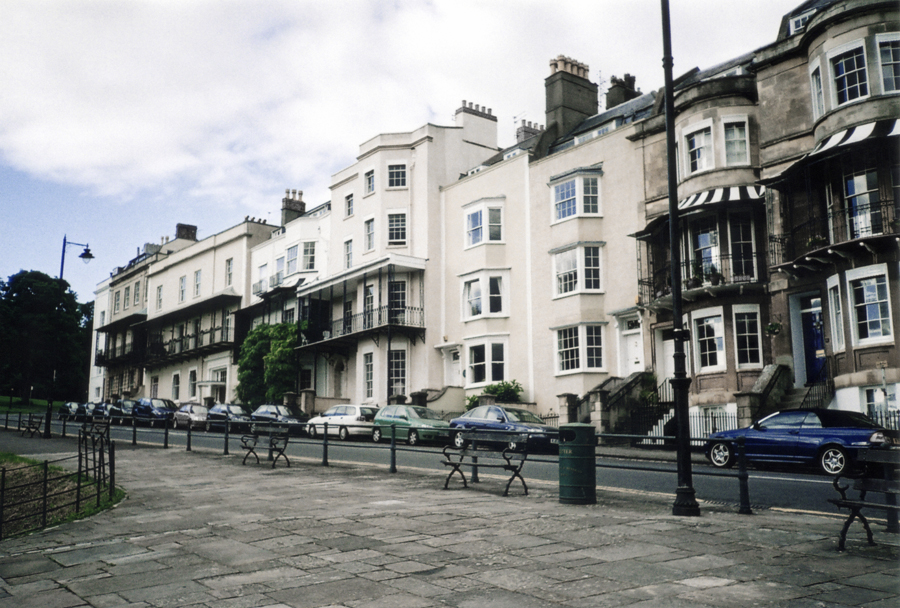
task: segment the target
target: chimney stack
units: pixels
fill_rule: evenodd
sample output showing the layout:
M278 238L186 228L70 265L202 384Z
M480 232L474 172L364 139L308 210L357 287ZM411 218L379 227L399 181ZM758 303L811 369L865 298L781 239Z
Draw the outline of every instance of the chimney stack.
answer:
M635 89L635 77L627 73L622 80L613 75L611 78L611 83L606 95L606 109L608 110L640 96L641 92Z
M282 226L305 214L305 204L302 200L303 190L290 189L286 189L285 197L282 201L281 218L281 224Z
M176 226L176 233L175 238L193 241L197 241L197 226L178 223Z
M543 130L543 126L536 123L533 124L529 121L523 119L521 122L521 126L518 127L516 133L516 143L520 143L538 134Z
M584 120L598 113L598 86L589 81L589 66L571 58L561 55L550 61L551 75L545 80L546 102L546 123L548 128L555 123L558 129L558 136L565 136Z

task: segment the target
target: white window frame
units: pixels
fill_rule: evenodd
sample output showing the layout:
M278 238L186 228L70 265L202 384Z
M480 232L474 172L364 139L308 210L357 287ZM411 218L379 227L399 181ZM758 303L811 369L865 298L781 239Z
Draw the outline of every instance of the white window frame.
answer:
M839 352L844 351L846 347L844 325L842 296L839 275L835 274L827 278L826 283L827 299L831 329L832 352Z
M407 188L407 166L405 162L397 163L388 164L388 181L387 190L393 190L403 189Z
M135 307L140 305L140 288L141 282L137 281L134 286L134 291L133 289L134 297L134 303Z
M805 31L808 21L817 10L814 9L789 18L789 36Z
M308 241L303 243L303 249L302 270L315 270L316 242L314 241Z
M722 148L722 166L730 167L750 165L750 137L749 120L747 115L734 115L732 116L723 116L721 120L721 133L723 145ZM743 158L739 160L729 161L728 154L727 125L743 124L744 133L744 151Z
M550 202L551 224L554 224L571 220L575 218L594 217L603 217L602 194L602 174L596 169L583 168L552 179L548 184L550 191ZM573 200L568 198L560 200L556 199L560 189L572 184L574 192L574 211L560 218L559 203L563 200ZM597 197L597 211L586 211L586 184L588 179L596 183L596 194L591 194Z
M683 175L688 176L697 175L716 168L716 147L713 134L714 132L712 119L707 119L692 124L682 130L680 141L684 141L684 168ZM687 139L702 131L708 131L709 137L709 152L705 156L706 160L705 165L694 170L691 169L691 149ZM701 154L701 158L705 157Z
M171 377L171 390L172 400L178 402L180 399L180 372L174 372Z
M201 291L202 270L197 269L194 274L194 283L193 296L199 298Z
M124 304L123 305L123 310L127 310L130 306L131 302L131 287L127 285L124 289L123 300Z
M179 303L184 302L186 297L186 275L184 275L179 278Z
M552 287L553 299L561 298L581 294L599 294L604 293L604 258L603 253L605 242L583 242L558 248L550 251L552 258ZM572 250L576 250L575 257L576 286L571 290L564 292L560 292L560 261L563 255L569 254ZM585 257L587 247L596 248L598 255L599 287L595 288L587 288Z
M354 215L354 197L352 192L344 196L344 207L345 217L350 217Z
M845 274L845 288L848 295L848 311L851 328L851 341L854 348L894 342L896 334L896 329L893 322L893 306L891 300L891 283L886 263L882 263L865 267L847 270ZM854 299L853 283L857 281L878 276L884 276L886 287L888 314L887 318L891 324L889 335L860 339L859 335L857 309Z
M825 81L822 76L822 70L820 60L817 56L809 66L809 76L813 117L816 121L825 114L826 110L825 105Z
M375 250L375 221L373 216L368 218L363 221L364 243L364 252L369 252Z
M225 282L226 286L231 286L233 282L233 258L228 258L225 262Z
M508 334L493 334L465 340L465 354L466 360L465 389L481 387L503 381L510 376L509 371L510 360L509 353ZM474 374L473 370L475 365L483 365L485 370L485 379L477 382L472 381ZM479 347L484 347L484 362L477 364L473 362L472 350ZM494 359L495 352L494 345L502 346L503 356L502 360ZM498 378L494 373L496 364L503 364L503 373Z
M387 230L388 246L406 246L408 242L409 232L409 228L407 220L407 213L404 211L388 211L387 214L387 222L386 220ZM403 217L403 239L392 238L392 233L396 231L396 227L392 225L392 217Z
M295 244L287 248L286 253L286 276L292 275L298 271L299 244Z
M198 372L197 368L192 368L188 370L188 394L189 398L195 398L197 395L197 390Z
M120 313L121 308L121 291L116 291L114 295L114 314Z
M404 346L388 349L388 375L389 383L393 384L394 376L394 354L403 354L403 383L402 390L395 392L394 387L389 385L389 394L394 395L401 394L405 395L408 391L410 378L410 354Z
M163 305L163 286L158 284L156 294L156 310L161 310Z
M353 239L351 238L343 241L343 266L345 269L349 269L353 267Z
M869 75L869 67L866 47L864 39L859 39L830 50L826 54L829 77L829 85L832 108L837 108L849 104L858 102L866 99L870 97L872 93L871 88L871 79ZM839 56L856 50L861 48L863 59L863 64L865 68L866 84L866 93L852 99L839 103L838 100L838 94L837 77L835 73L833 60Z
M886 84L884 76L884 65L881 58L881 44L900 41L900 32L891 32L893 33L878 34L875 38L875 44L877 52L878 62L878 68L879 80L883 94L896 94L900 93L900 84L897 89L889 90L886 88Z
M374 397L374 354L372 351L363 353L363 387L365 399L370 400Z
M727 370L725 338L725 327L723 309L722 307L711 307L704 309L696 310L691 313L691 346L694 356L694 362L696 373L717 373ZM701 351L699 341L699 334L697 330L697 322L701 320L714 317L718 317L718 323L722 333L714 336L716 343L717 360L716 365L705 366L701 366Z
M509 290L510 268L490 268L459 275L461 280L461 318L466 321L490 317L509 317ZM470 300L472 299L471 289L476 283L478 287L481 312L477 314L471 314ZM491 312L491 304L498 298L500 302L500 311ZM499 280L499 294L492 292L492 280Z
M585 321L577 324L550 328L553 332L555 364L554 362L555 377L589 372L594 373L606 373L606 322L589 322ZM577 358L576 365L567 369L562 369L563 361L560 345L560 332L567 332L575 337L577 343L574 347L574 352ZM600 367L588 365L591 357L588 356L590 348L600 348ZM600 345L588 345L589 328L593 332L599 331Z
M364 173L364 196L372 195L375 191L375 180L374 169L370 169Z
M734 359L736 368L740 370L749 369L759 369L763 367L763 346L760 307L758 304L735 304L732 308L732 326ZM737 318L738 314L755 314L757 330L756 335L756 341L759 361L748 363L740 363L738 343L738 330Z
M464 241L464 249L490 244L503 244L505 231L504 226L504 199L480 199L468 204L463 207L465 216ZM499 229L499 238L493 238L491 227L496 225ZM491 221L492 210L499 214L499 223ZM480 223L472 224L471 218L480 213Z

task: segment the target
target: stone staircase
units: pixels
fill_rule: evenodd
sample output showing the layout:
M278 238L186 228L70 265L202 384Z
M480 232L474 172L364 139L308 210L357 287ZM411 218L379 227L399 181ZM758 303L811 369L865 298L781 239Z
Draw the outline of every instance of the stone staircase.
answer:
M780 401L779 410L798 409L804 401L809 390L808 386L799 388L794 388L785 392Z

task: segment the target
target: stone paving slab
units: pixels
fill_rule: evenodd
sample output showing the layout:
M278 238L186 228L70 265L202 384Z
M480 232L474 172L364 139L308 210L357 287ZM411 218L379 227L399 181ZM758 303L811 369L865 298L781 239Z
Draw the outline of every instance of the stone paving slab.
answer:
M658 607L893 607L900 604L900 548L876 522L877 547L868 547L861 529L852 528L846 553L835 551L842 518L764 510L745 517L725 507L702 504L700 518L672 517L670 501L655 496L599 490L597 505L561 505L553 485L532 481L531 496L501 497L504 482L489 475L471 489L441 490L443 475L408 471L393 476L384 469L334 462L330 468L302 458L293 459L291 469L240 465L241 455L123 446L117 450L117 481L129 494L120 506L91 518L0 543L0 608L135 607L407 608ZM72 449L72 442L17 438L0 430L0 450L23 454L58 454Z

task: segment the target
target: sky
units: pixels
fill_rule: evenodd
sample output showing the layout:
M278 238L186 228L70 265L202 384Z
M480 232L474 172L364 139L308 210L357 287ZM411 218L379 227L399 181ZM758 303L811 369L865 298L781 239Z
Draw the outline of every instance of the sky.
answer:
M490 108L498 118L499 146L513 145L519 120L544 124L544 80L550 73L549 60L562 54L589 65L589 79L604 90L611 76L634 75L642 92L663 86L660 1L653 0L0 0L0 279L25 269L59 276L63 239L89 246L96 259L86 265L79 259L83 246L67 246L64 277L83 303L94 299L95 286L134 257L143 244L174 236L176 223L196 224L201 240L240 222L248 215L278 224L285 189L303 190L307 208L329 201L330 176L355 161L361 143L382 132L409 132L426 123L450 125L463 99ZM670 0L675 77L695 67L706 69L775 41L782 17L803 0Z

